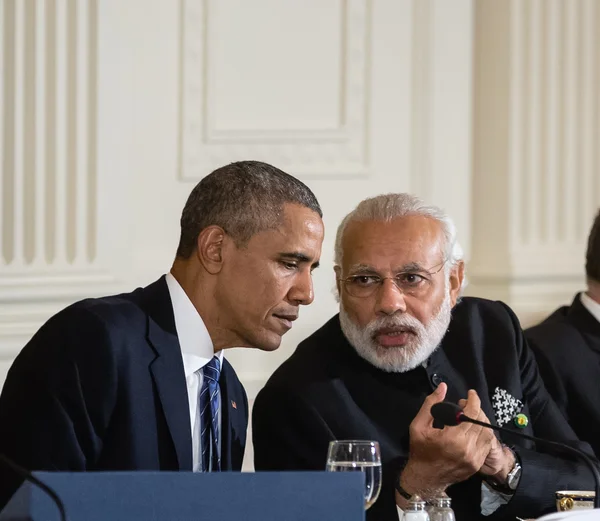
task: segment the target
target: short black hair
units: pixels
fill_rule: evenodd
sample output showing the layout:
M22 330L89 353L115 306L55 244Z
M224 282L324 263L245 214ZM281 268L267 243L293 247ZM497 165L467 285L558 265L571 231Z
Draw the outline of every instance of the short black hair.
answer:
M586 256L586 274L589 279L600 283L600 210L599 210L594 220L588 240L588 246Z
M235 241L238 246L244 245L258 232L277 227L281 224L284 203L293 203L309 208L322 217L322 211L314 194L306 185L294 177L271 165L257 161L240 161L221 167L202 179L191 192L183 210L180 222L181 232L177 253L178 258L189 258L195 250L198 236L203 229L212 225L221 226Z

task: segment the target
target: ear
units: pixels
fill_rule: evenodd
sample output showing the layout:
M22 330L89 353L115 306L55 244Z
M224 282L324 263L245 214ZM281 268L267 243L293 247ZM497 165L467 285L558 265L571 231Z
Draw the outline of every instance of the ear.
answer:
M336 285L338 293L338 295L341 295L341 291L342 291L340 279L342 275L341 267L337 265L333 267L336 275Z
M221 271L223 263L223 251L224 243L227 237L225 232L220 226L212 225L203 229L198 236L197 241L197 249L196 253L199 261L209 274L216 274Z
M463 282L464 278L464 261L461 260L452 268L449 276L451 305L454 307L459 297Z

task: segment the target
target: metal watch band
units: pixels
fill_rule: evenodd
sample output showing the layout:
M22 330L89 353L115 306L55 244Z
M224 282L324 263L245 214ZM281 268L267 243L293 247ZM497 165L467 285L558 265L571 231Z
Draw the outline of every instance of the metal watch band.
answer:
M516 489L518 482L515 478L520 477L521 470L521 466L518 458L512 449L508 447L514 455L515 460L514 464L512 468L509 472L507 476L506 483L501 484L492 478L484 478L484 481L493 489L499 492L506 494L512 495Z

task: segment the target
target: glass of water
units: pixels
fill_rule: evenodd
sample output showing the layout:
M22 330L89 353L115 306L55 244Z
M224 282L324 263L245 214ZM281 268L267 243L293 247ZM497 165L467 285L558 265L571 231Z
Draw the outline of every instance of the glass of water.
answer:
M332 472L363 472L365 475L365 508L368 509L374 504L378 497L381 489L382 479L382 474L380 450L379 445L377 441L356 440L337 440L330 442L328 452L326 470Z

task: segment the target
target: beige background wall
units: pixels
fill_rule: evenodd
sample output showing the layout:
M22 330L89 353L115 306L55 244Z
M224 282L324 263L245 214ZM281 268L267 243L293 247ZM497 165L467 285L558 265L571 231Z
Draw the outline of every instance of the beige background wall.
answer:
M228 353L252 397L297 343L334 314L332 255L335 227L362 197L388 191L410 191L446 208L455 219L469 260L470 293L506 300L527 324L568 300L582 285L584 241L594 209L600 205L599 141L600 7L594 0L504 0L252 0L0 0L0 384L12 359L40 325L53 313L78 298L128 290L155 280L169 268L178 239L178 218L188 192L205 173L229 161L252 158L268 161L298 176L312 187L323 205L327 230L321 267L315 275L316 302L303 315L278 352L268 355L248 350Z
M510 302L525 324L538 319L558 304L570 302L573 292L584 285L583 270L586 237L600 202L600 4L594 0L559 0L493 1L475 1L473 170L471 187L473 199L470 275L472 285L469 291Z

